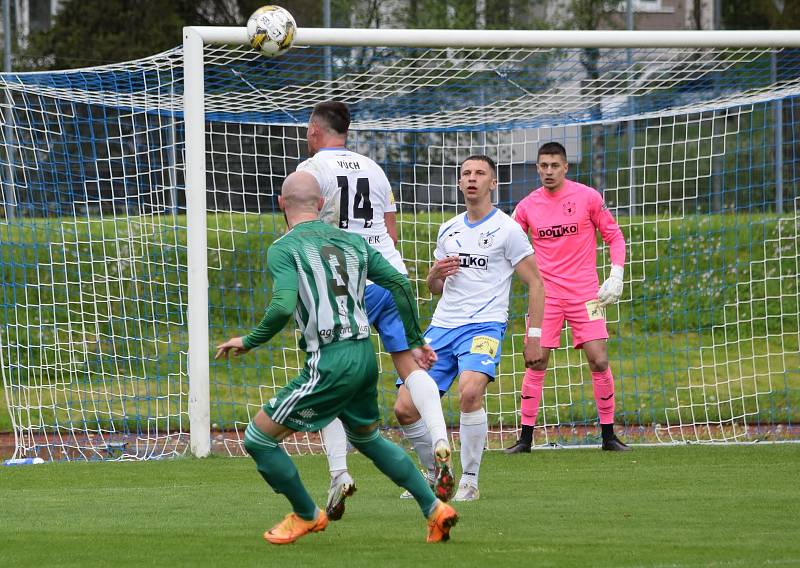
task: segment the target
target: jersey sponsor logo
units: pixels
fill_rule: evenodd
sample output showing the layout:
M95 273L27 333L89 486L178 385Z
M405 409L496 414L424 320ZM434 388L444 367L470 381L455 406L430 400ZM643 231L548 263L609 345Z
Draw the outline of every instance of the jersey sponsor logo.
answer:
M354 331L351 325L346 325L338 328L339 337L350 337ZM319 335L321 338L328 339L333 337L335 329L331 328L318 330ZM368 334L369 332L369 325L358 325L357 331L359 335Z
M473 338L470 349L470 353L486 355L493 358L496 356L499 345L499 340L490 336L479 335Z
M313 425L309 424L309 423L294 417L286 417L286 421L297 425L299 428L294 429L303 429L308 430L313 429Z
M462 268L470 268L484 270L488 270L488 256L484 255L475 255L467 253L459 253L459 266Z
M360 163L356 161L336 160L337 165L342 169L351 170L362 170Z
M558 238L575 235L578 233L578 224L572 223L573 224L554 225L550 227L538 228L538 234L539 238L543 239Z
M371 235L367 237L367 240L368 244L372 245L376 244L380 244L381 240L381 235Z
M567 202L562 203L562 209L565 215L570 216L571 216L575 213L576 209L576 205L575 203L570 201L565 201Z

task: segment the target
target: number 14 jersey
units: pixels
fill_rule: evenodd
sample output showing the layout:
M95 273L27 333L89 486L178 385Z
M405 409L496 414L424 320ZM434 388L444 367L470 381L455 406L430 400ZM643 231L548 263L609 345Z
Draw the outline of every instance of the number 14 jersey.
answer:
M388 232L384 218L384 213L397 211L389 181L381 167L368 157L342 148L324 148L297 166L297 171L305 171L314 175L320 186L324 202L320 217L322 221L352 233L359 234L400 272L407 275L407 269Z

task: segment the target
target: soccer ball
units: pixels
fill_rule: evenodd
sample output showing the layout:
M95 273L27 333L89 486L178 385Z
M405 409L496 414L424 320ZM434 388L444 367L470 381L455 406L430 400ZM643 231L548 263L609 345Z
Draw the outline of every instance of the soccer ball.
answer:
M247 30L250 46L264 55L270 57L278 55L286 51L292 46L296 33L296 23L291 14L285 9L279 6L267 5L256 10L249 18L247 24Z

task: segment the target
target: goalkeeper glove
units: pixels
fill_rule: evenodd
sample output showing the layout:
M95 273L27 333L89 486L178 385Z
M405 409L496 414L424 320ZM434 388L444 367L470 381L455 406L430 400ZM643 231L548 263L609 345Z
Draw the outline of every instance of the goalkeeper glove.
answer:
M624 270L622 266L612 265L609 277L603 283L598 292L598 299L602 307L615 303L620 299L623 288L623 280Z

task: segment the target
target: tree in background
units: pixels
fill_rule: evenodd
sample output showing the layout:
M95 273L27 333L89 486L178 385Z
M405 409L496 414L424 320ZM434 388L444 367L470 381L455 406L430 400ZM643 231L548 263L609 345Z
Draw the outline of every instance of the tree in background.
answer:
M146 3L139 3L122 0L65 0L55 18L53 27L48 31L31 33L28 47L17 59L16 69L60 69L93 66L135 59L171 48L179 42L181 27L189 20L193 12L185 1L153 0Z
M721 21L725 29L733 30L750 29L800 29L800 3L795 0L721 0Z
M142 58L173 48L182 42L182 27L189 25L216 25L243 26L248 16L257 8L265 4L265 0L149 0L145 2L130 0L64 0L50 30L32 33L26 50L15 58L15 70L63 69L94 66ZM280 4L292 12L300 26L318 26L322 23L321 0L281 0Z
M398 11L398 21L408 28L476 29L540 29L545 25L536 19L535 14L538 10L543 12L548 0L449 0L445 1L429 0L407 0L407 8Z
M27 49L15 57L15 70L62 69L93 66L132 60L164 51L179 45L182 40L181 28L188 25L218 25L241 26L255 9L265 4L264 0L63 0L51 30L31 33ZM535 11L544 7L548 0L331 0L332 25L343 27L392 27L466 29L536 29L544 27L534 16ZM322 27L322 0L279 0L279 4L289 10L301 27Z

